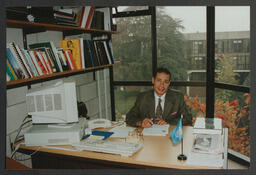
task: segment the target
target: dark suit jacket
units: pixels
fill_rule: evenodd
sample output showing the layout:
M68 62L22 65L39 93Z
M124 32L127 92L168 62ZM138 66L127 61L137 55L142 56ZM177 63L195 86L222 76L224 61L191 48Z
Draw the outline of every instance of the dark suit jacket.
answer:
M166 94L164 108L163 115L163 119L168 123L172 125L176 125L180 119L180 115L183 114L183 125L192 125L192 116L185 103L183 94L177 90L173 90L169 89ZM139 94L137 97L135 104L126 115L126 123L131 126L136 126L136 122L141 121L146 118L155 118L155 107L154 90L150 90Z

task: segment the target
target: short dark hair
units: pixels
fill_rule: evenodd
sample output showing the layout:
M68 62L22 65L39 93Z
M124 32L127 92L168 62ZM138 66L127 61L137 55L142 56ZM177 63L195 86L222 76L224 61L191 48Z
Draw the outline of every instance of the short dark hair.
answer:
M166 68L162 67L158 68L157 68L153 75L154 78L156 78L157 73L165 73L170 76L170 80L171 79L171 75L170 71Z

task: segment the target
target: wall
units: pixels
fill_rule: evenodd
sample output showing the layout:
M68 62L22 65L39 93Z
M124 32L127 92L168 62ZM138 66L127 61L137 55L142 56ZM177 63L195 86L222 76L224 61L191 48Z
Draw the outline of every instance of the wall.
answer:
M77 100L85 102L88 110L88 115L92 118L107 118L111 120L110 86L109 81L109 70L107 69L95 71L95 77L93 72L90 72L65 78L63 79L73 79L76 83ZM26 115L27 115L25 99L25 95L27 91L27 86L7 90L6 104L7 108L7 122L6 126L7 130L6 145L6 153L10 158L11 154L10 142L12 142L17 134L17 130L21 124ZM62 38L62 32L44 32L42 33L29 35L27 39L29 44L37 42L46 41L53 41L55 46L59 48L59 42ZM6 32L7 32L7 42L14 42L20 45L23 49L22 36L22 30L18 29L14 29L8 28ZM55 82L59 80L52 80L32 85L31 88L45 85ZM20 159L24 159L29 158L29 156L18 153L17 156ZM31 167L31 161L30 159L26 161L21 161L24 165ZM21 134L25 132L29 128L22 130ZM101 100L101 106L99 104Z

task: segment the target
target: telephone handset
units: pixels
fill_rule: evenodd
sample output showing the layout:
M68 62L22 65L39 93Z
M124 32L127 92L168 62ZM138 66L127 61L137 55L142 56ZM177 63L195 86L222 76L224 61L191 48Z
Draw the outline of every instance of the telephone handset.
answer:
M97 128L103 127L104 128L111 127L111 121L106 119L93 119L95 120L88 121L88 128L92 129Z

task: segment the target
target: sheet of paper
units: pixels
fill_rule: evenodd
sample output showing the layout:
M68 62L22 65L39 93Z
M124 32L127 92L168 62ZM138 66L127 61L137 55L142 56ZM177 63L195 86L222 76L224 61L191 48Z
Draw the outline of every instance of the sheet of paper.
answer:
M133 127L129 127L117 126L113 128L109 131L111 132L115 132L110 136L115 138L117 137L118 138L124 138L128 137L129 132L131 132L135 130L135 128Z
M223 162L224 160L222 158L222 154L210 154L198 153L190 152L187 159L186 164L190 165L201 166L217 167L221 167L223 166Z
M165 125L160 125L154 124L149 128L144 128L142 133L144 134L142 135L147 135L160 136L164 136L168 134L169 124Z

